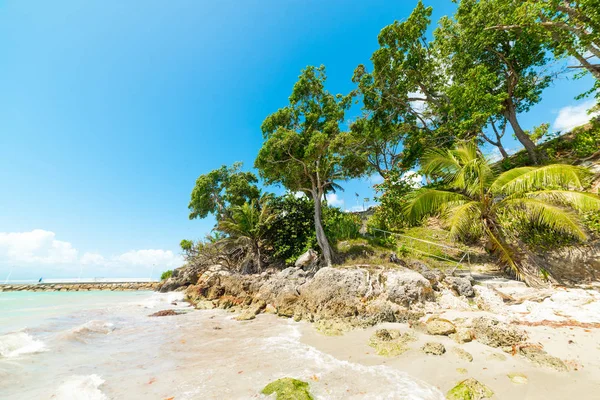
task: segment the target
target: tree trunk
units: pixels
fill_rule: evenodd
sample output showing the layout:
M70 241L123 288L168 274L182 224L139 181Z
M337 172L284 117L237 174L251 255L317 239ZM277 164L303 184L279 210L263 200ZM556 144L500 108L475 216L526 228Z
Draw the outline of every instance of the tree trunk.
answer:
M327 238L324 230L322 224L322 195L319 190L313 190L314 212L314 221L317 240L319 246L322 252L325 263L328 268L332 265L332 257L333 251Z
M535 144L523 130L518 122L514 105L510 102L507 107L505 114L506 119L508 120L516 136L519 141L525 148L528 154L531 161L535 164L539 163L537 152L537 148Z
M509 156L502 144L501 144L499 140L496 146L499 150L503 158L503 159L507 159Z

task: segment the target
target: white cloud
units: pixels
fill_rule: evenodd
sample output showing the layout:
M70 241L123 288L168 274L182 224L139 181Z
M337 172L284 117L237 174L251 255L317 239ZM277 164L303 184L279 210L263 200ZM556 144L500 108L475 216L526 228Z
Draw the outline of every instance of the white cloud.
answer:
M33 268L42 268L46 270L79 271L79 266L96 267L95 272L107 273L107 270L119 271L126 270L134 274L154 265L161 268L175 268L183 265L183 258L169 250L155 249L131 250L122 254L106 257L98 253L86 252L80 257L77 249L69 242L57 240L55 232L37 229L29 232L0 232L0 265L14 266L23 270L29 270Z
M61 264L67 263L71 263L77 260L78 256L77 250L72 247L71 243L54 239L56 237L54 232L38 229L28 232L14 232L8 233L0 232L0 259L5 259L17 263Z
M568 131L576 127L586 124L593 116L600 115L599 111L588 115L587 111L595 105L595 100L590 100L578 105L572 106L567 106L559 110L558 115L553 124L553 129L557 131Z
M338 198L337 194L335 193L331 193L326 195L327 204L331 206L338 207L343 205L344 204L344 200L342 198Z

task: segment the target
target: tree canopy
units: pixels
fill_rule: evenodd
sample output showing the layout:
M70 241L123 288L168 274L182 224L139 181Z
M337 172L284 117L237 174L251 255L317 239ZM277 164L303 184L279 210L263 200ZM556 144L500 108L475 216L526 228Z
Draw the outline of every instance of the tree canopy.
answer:
M227 216L229 208L233 206L241 206L245 203L259 198L261 192L257 185L258 179L253 173L241 171L242 163L237 162L230 167L225 166L225 165L206 174L200 175L196 181L196 184L191 194L191 199L188 207L190 211L189 219L206 218L209 214L213 214L219 220Z

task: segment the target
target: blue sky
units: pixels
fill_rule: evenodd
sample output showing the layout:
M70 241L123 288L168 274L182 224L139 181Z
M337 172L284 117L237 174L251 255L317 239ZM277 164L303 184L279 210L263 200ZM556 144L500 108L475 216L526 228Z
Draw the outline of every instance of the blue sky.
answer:
M345 93L354 88L350 79L357 64L366 63L377 46L377 34L382 27L408 15L417 1L286 0L207 1L195 0L127 2L37 1L0 1L0 226L0 281L14 265L13 278L77 275L82 264L86 276L147 276L153 263L161 271L180 263L178 244L182 238L198 239L210 230L213 221L188 221L188 198L197 176L220 166L242 160L249 169L261 144L260 122L269 114L285 104L300 70L310 64L327 66L329 91ZM521 119L525 128L547 121L563 127L582 117L582 103L573 99L590 84L589 80L574 81L561 79L544 93L544 101ZM372 198L369 179L348 183L335 203L350 208L356 205L355 193ZM451 1L427 1L434 6L434 21L453 10ZM517 144L510 138L505 147L516 150Z

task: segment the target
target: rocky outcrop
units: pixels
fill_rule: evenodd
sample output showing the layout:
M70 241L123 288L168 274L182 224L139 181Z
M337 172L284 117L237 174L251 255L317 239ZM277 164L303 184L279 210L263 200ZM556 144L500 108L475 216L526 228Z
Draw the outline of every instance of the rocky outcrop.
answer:
M160 284L158 291L163 292L168 292L178 290L197 283L199 277L207 267L192 264L188 264L174 270L173 271L171 277Z
M243 308L254 307L257 303L261 303L261 310L266 307L281 316L292 317L297 320L342 319L352 318L367 319L373 322L404 322L422 315L418 309L425 302L434 300L433 291L430 282L417 272L401 267L394 269L354 267L322 268L315 273L308 272L300 268L291 267L279 272L274 271L253 275L234 274L221 267L213 266L202 273L195 284L188 287L186 291L187 297L192 303L208 300L223 308L236 307Z

